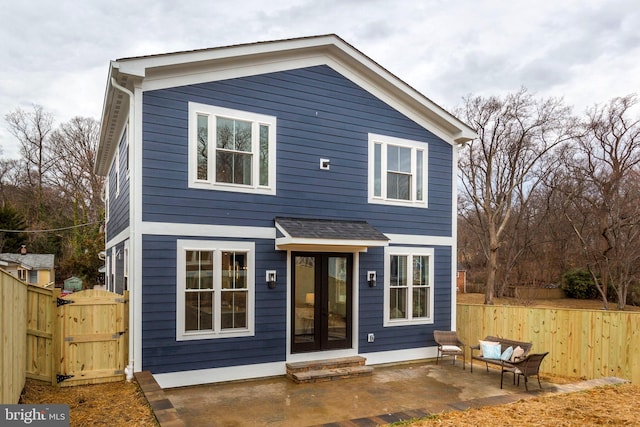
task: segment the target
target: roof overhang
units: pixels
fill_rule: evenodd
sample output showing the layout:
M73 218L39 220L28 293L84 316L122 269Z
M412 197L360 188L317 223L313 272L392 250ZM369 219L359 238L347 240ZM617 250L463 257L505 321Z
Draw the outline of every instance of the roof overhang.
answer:
M369 247L381 247L388 246L389 239L385 235L365 221L358 221L302 218L279 218L274 219L277 232L275 242L276 250L314 250L321 249L325 251L343 251L366 252Z
M111 62L105 92L102 116L100 140L94 171L100 175L106 175L117 146L122 126L126 121L129 108L128 96L112 84L113 79L118 84L135 93L133 89L137 85L144 90L151 90L183 84L186 77L192 85L199 82L214 81L317 65L328 65L393 107L398 108L410 118L431 131L436 135L451 144L461 144L477 137L475 131L335 34L237 45L197 50L119 59Z

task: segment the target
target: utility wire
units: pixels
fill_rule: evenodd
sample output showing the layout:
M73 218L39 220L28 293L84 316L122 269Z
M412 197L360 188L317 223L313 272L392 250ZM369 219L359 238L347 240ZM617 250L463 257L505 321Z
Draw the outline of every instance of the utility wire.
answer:
M77 228L83 227L100 223L102 221L96 221L83 224L72 226L52 229L40 230L14 230L0 229L0 232L11 233L37 233L54 232L67 230Z

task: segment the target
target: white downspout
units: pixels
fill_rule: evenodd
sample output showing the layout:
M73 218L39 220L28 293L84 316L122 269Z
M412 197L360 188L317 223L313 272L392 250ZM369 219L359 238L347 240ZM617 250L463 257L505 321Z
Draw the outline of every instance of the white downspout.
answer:
M131 285L136 286L135 281L130 278L128 283L129 293L129 359L128 364L124 371L126 375L126 380L132 382L134 371L134 348L135 342L134 338L135 312L135 292L132 292ZM135 105L133 92L117 83L116 79L112 76L111 81L112 86L128 95L129 99L129 112L128 135L128 141L127 147L130 151L132 146L132 136L135 137L135 120L134 109ZM131 268L134 264L130 262L131 257L135 254L135 239L130 238L129 243L130 247L128 253L129 258L128 263L131 273ZM133 226L130 220L130 231ZM133 209L133 206L129 206L130 210ZM133 190L130 185L130 192Z

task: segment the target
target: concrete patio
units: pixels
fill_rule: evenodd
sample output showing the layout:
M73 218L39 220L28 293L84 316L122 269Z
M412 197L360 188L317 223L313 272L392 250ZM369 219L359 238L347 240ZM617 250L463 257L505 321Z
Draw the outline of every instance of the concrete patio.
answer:
M223 383L161 390L149 372L137 373L136 377L162 426L361 426L373 426L455 410L508 403L542 394L575 391L600 385L623 382L619 379L609 378L561 386L543 382L541 391L534 378L529 384L529 393L525 392L524 384L514 385L511 376L505 375L505 387L500 390L500 372L494 369L487 371L479 365L472 375L468 367L464 371L459 361L454 367L449 360L438 365L430 361L390 366L376 366L373 376L308 384L296 384L282 377L240 382Z

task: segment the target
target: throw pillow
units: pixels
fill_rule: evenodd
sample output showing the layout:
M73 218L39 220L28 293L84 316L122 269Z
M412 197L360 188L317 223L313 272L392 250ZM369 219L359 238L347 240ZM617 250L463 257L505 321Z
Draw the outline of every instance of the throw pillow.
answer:
M441 351L461 351L463 350L459 347L454 345L443 345L441 349L443 350Z
M482 348L483 344L499 344L498 342L488 341L483 340L479 340L480 352L479 357L483 357L484 355Z
M490 344L486 343L482 343L484 344L481 344L483 357L489 359L500 359L501 353L501 347L500 343L494 343Z
M517 346L513 351L513 353L510 360L512 362L514 362L521 358L524 354L524 349L523 349L519 346Z
M511 346L509 346L509 347L505 349L505 351L501 354L500 359L504 361L509 361L514 351L513 347Z

